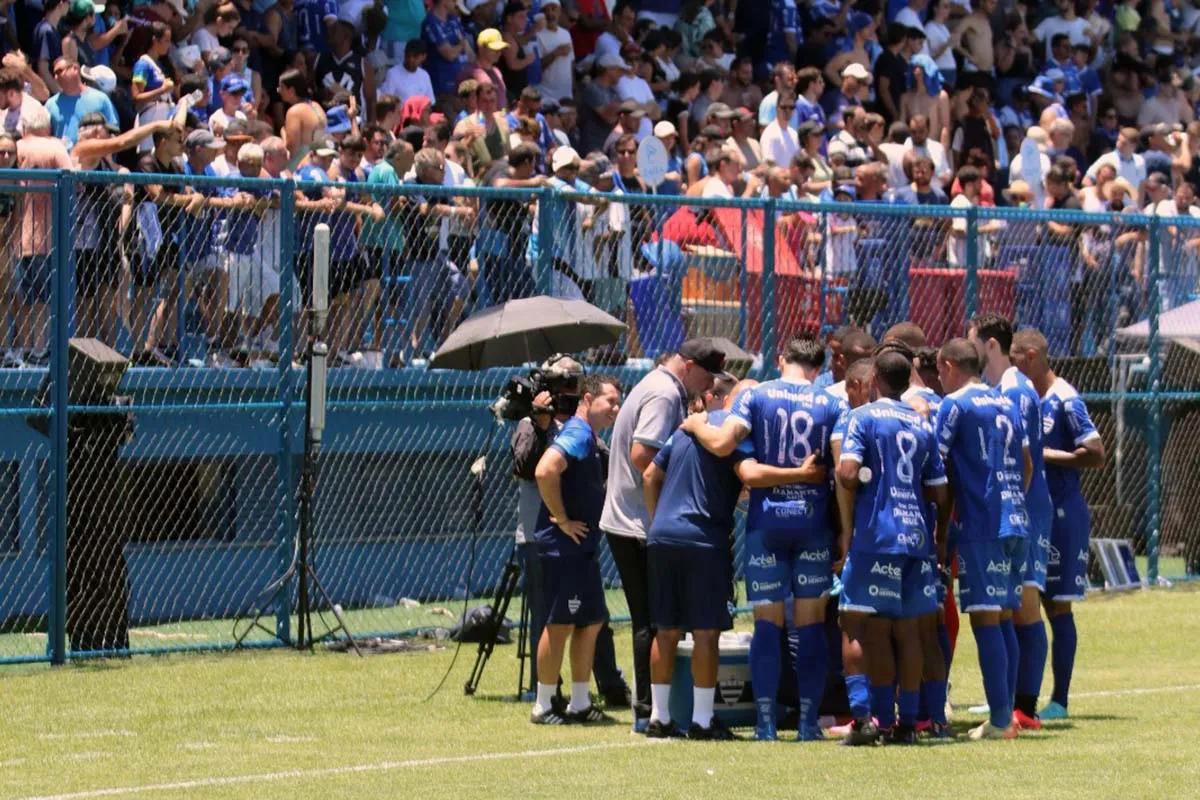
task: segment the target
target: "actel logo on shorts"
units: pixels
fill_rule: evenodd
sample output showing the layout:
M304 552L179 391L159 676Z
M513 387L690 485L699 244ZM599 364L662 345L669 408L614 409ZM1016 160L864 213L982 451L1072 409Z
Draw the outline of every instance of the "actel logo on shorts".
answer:
M811 562L822 562L830 560L830 549L822 549L824 550L806 551L802 551L797 554L796 559L800 561Z
M896 566L888 564L882 564L878 562L874 562L872 567L870 573L876 575L882 575L894 580L899 580L903 576L900 568Z
M996 562L989 560L986 570L987 573L995 573L1007 575L1011 573L1011 564L1008 562Z
M776 566L776 558L773 554L765 555L753 555L748 558L748 567L768 568Z

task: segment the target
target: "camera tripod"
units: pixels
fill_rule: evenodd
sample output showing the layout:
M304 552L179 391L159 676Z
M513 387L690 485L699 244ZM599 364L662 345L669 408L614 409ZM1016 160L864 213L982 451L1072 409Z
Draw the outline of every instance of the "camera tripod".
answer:
M509 607L521 584L522 569L518 551L514 546L505 565L501 583L492 606L493 612L489 619L489 623L478 646L476 660L469 677L464 686L464 693L469 696L475 694L486 666L492 654ZM536 658L536 652L530 653L529 631L531 622L529 605L522 598L517 653L519 668L516 699L520 701L524 688L525 666L526 658Z

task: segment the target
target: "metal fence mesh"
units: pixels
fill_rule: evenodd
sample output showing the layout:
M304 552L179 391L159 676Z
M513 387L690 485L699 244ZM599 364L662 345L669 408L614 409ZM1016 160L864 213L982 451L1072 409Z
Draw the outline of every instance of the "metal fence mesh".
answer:
M296 580L279 581L294 560L303 433L313 232L320 223L331 228L328 419L314 502L315 571L356 634L453 625L464 595L485 597L498 586L518 517L509 449L512 424L499 424L488 409L510 377L531 367L465 372L427 369L427 359L464 318L505 300L539 294L582 297L628 324L620 342L582 355L586 366L616 373L628 388L688 336L723 336L749 354L741 368L761 377L790 335L860 324L878 339L897 321L916 321L934 346L963 333L971 314L994 310L1047 334L1056 371L1083 393L1110 456L1104 469L1084 474L1095 535L1134 539L1138 553L1161 554L1167 575L1195 568L1200 542L1194 527L1200 349L1175 335L1193 321L1200 219L1032 214L1000 209L629 196L556 181L487 181L505 188L443 188L444 173L409 176L404 185L363 178L347 164L332 183L79 173L38 185L0 185L0 232L5 269L4 458L0 466L0 659L49 659L60 627L73 654L231 646L235 630L260 645L291 638ZM67 336L95 337L134 362L116 385L99 372L70 372L70 439L61 454L54 414L71 357ZM626 614L617 572L604 552L611 614ZM488 462L477 482L470 469L481 454ZM44 434L25 424L30 415L42 420Z

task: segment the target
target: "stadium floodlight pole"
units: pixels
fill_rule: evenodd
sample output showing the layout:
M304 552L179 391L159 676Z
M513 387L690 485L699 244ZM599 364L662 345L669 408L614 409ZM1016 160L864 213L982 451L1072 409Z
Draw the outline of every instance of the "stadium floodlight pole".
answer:
M312 649L318 637L314 636L312 621L312 589L317 591L334 616L338 624L329 628L318 638L323 639L334 636L340 629L358 655L362 654L345 622L340 605L334 603L320 581L314 569L312 539L313 534L312 513L326 413L328 347L324 339L328 310L328 286L330 255L330 227L326 224L318 224L314 232L314 251L312 277L312 302L308 348L305 439L302 478L300 482L298 542L297 643L298 649Z

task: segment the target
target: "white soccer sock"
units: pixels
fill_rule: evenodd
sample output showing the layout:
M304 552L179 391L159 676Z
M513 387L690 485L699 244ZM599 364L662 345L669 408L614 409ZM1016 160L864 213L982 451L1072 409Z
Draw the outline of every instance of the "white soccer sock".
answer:
M544 714L551 710L552 705L552 701L557 691L557 683L546 684L539 682L537 685L537 698L533 709L535 714Z
M694 687L693 710L693 723L707 729L712 725L715 688L706 688Z
M651 684L652 701L651 720L666 724L670 722L669 704L671 684Z
M584 711L590 708L591 702L589 693L590 683L586 682L572 682L571 687L571 697L569 707L571 711L576 712Z

